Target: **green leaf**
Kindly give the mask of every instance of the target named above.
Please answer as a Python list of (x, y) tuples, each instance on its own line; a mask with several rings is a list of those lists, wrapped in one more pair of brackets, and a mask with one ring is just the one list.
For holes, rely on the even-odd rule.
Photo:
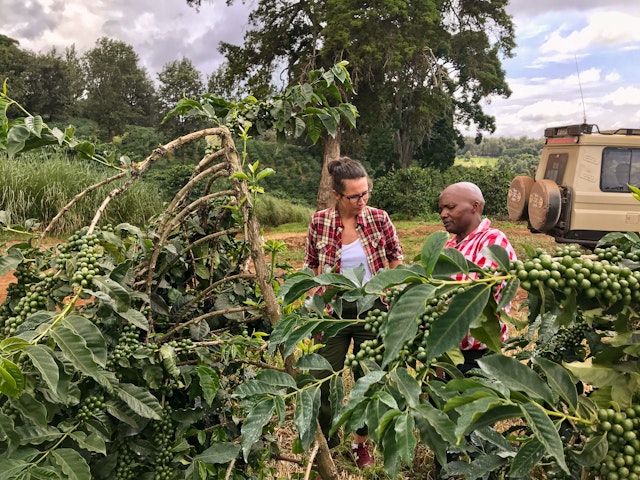
[(530, 478), (532, 470), (538, 463), (544, 455), (545, 449), (538, 439), (534, 437), (521, 446), (513, 460), (509, 473), (509, 478)]
[(283, 305), (286, 306), (297, 301), (300, 297), (313, 288), (319, 286), (314, 277), (304, 276), (296, 276), (287, 278), (278, 292), (278, 298), (283, 299)]
[(426, 276), (431, 276), (439, 257), (443, 250), (444, 246), (448, 240), (448, 234), (444, 231), (436, 231), (428, 236), (422, 248), (421, 255), (421, 263), (424, 268)]
[(533, 357), (532, 361), (540, 367), (547, 378), (547, 382), (553, 391), (555, 391), (560, 397), (566, 401), (571, 412), (575, 412), (578, 407), (578, 395), (576, 387), (576, 383), (567, 370), (560, 365), (552, 361), (542, 357)]
[(416, 318), (420, 317), (426, 309), (426, 301), (434, 296), (436, 289), (433, 285), (427, 284), (414, 284), (406, 288), (389, 311), (387, 324), (390, 328), (385, 332), (384, 341), (385, 352), (383, 361), (381, 366), (384, 367), (397, 358), (406, 341), (416, 336), (418, 326), (416, 322)]
[(254, 379), (251, 379), (240, 384), (231, 395), (236, 398), (248, 398), (256, 396), (262, 397), (266, 395), (272, 395), (276, 396), (280, 394), (280, 389)]
[(566, 464), (564, 453), (564, 448), (562, 442), (554, 424), (540, 406), (534, 403), (523, 403), (520, 406), (528, 425), (532, 430), (536, 437), (545, 448), (546, 452), (557, 460), (559, 466), (567, 473), (571, 473)]
[(133, 325), (139, 328), (144, 331), (149, 331), (149, 323), (147, 317), (141, 312), (137, 310), (131, 308), (123, 312), (117, 312), (119, 316), (123, 318)]
[(478, 360), (478, 364), (483, 371), (488, 374), (498, 382), (513, 390), (520, 391), (535, 399), (543, 400), (552, 405), (554, 401), (553, 395), (550, 389), (537, 373), (514, 358), (498, 354), (493, 354), (484, 356)]
[(14, 248), (9, 250), (7, 254), (0, 256), (0, 276), (4, 276), (11, 271), (15, 270), (19, 264), (23, 261), (24, 258), (20, 251)]
[(401, 459), (408, 465), (412, 465), (415, 451), (417, 444), (417, 440), (414, 433), (415, 423), (414, 419), (409, 412), (405, 412), (397, 417), (396, 416), (394, 427), (395, 430), (397, 453)]
[(87, 433), (77, 430), (70, 433), (70, 437), (77, 442), (80, 447), (88, 451), (98, 453), (105, 455), (107, 454), (106, 449), (106, 445), (105, 441), (101, 436), (96, 433), (91, 433), (87, 435)]
[(389, 288), (398, 285), (410, 282), (413, 279), (419, 279), (415, 272), (399, 265), (396, 269), (386, 269), (379, 272), (372, 277), (364, 286), (364, 292), (368, 294), (373, 294), (382, 293)]
[(344, 383), (342, 377), (343, 376), (333, 375), (330, 381), (330, 389), (329, 398), (331, 407), (332, 417), (336, 419), (339, 415), (342, 408), (345, 396), (344, 387)]
[(413, 408), (417, 407), (420, 403), (421, 387), (417, 380), (411, 375), (409, 373), (406, 368), (399, 368), (390, 372), (390, 380), (396, 383), (396, 387), (409, 406)]
[(23, 124), (17, 124), (9, 129), (7, 136), (7, 153), (9, 156), (11, 158), (24, 149), (26, 140), (30, 137), (30, 133), (28, 128)]
[(483, 253), (490, 259), (494, 261), (499, 267), (502, 272), (509, 272), (510, 261), (509, 256), (506, 250), (502, 247), (498, 245), (494, 244), (483, 248)]
[(225, 464), (230, 462), (235, 459), (240, 451), (241, 447), (230, 442), (222, 442), (220, 443), (216, 443), (201, 453), (194, 457), (194, 461), (200, 461), (207, 464)]
[(47, 410), (44, 404), (39, 401), (31, 395), (27, 393), (23, 393), (16, 402), (12, 402), (11, 404), (22, 412), (23, 415), (33, 421), (37, 425), (43, 427), (47, 427)]
[(112, 279), (107, 277), (94, 277), (93, 282), (99, 289), (109, 295), (116, 303), (116, 310), (119, 312), (127, 312), (131, 305), (131, 295), (127, 289)]
[(317, 371), (327, 370), (331, 371), (332, 367), (325, 357), (318, 354), (313, 353), (304, 355), (296, 362), (296, 368), (303, 370), (319, 370)]
[(579, 464), (585, 467), (590, 467), (598, 465), (604, 460), (608, 451), (608, 443), (606, 437), (606, 431), (605, 433), (589, 438), (583, 449), (579, 452), (574, 453), (574, 457)]
[(65, 356), (73, 365), (77, 369), (81, 372), (91, 377), (103, 386), (107, 388), (111, 386), (109, 381), (98, 368), (91, 351), (87, 346), (85, 340), (80, 336), (69, 328), (61, 325), (51, 331), (51, 336), (54, 340)]
[(0, 341), (0, 351), (11, 353), (24, 350), (31, 344), (26, 340), (19, 337), (9, 337)]
[(68, 327), (85, 340), (87, 346), (91, 352), (95, 362), (104, 368), (107, 362), (107, 351), (106, 342), (99, 328), (93, 322), (86, 318), (79, 315), (70, 315), (64, 319), (63, 324)]
[(0, 357), (0, 393), (13, 397), (18, 397), (24, 388), (24, 377), (19, 367), (8, 359)]
[(500, 297), (497, 304), (496, 308), (498, 311), (504, 309), (515, 296), (520, 286), (520, 280), (515, 277), (508, 279), (507, 281), (500, 290)]
[(57, 463), (61, 466), (62, 470), (66, 475), (68, 480), (91, 480), (91, 473), (88, 465), (83, 457), (75, 450), (67, 448), (59, 448), (52, 451)]
[(309, 448), (317, 430), (317, 418), (321, 400), (320, 389), (316, 386), (299, 391), (296, 395), (296, 405), (293, 420), (298, 432), (302, 447), (306, 450)]
[(57, 395), (64, 400), (67, 396), (59, 396), (62, 392), (58, 392), (59, 382), (59, 367), (56, 361), (53, 353), (49, 348), (42, 345), (31, 345), (24, 350), (30, 359), (33, 365), (38, 371), (46, 383), (53, 395)]
[(501, 406), (503, 402), (500, 398), (493, 396), (495, 397), (482, 397), (472, 402), (466, 404), (460, 407), (456, 410), (459, 414), (455, 431), (457, 437), (456, 442), (473, 429), (475, 423), (480, 419), (488, 412), (497, 407)]
[(287, 373), (274, 370), (270, 369), (261, 370), (257, 375), (255, 379), (266, 384), (271, 385), (277, 387), (281, 387), (296, 388), (296, 383), (294, 379)]
[(459, 273), (468, 274), (470, 269), (475, 265), (465, 258), (463, 254), (458, 250), (454, 248), (444, 248), (441, 255), (439, 257), (432, 273), (433, 276), (437, 278), (449, 279)]
[(43, 121), (41, 116), (28, 116), (30, 117), (25, 117), (24, 121), (25, 125), (29, 131), (31, 133), (37, 137), (40, 137), (43, 126)]
[(384, 466), (389, 478), (395, 478), (400, 468), (400, 457), (397, 455), (398, 447), (396, 443), (396, 435), (395, 428), (393, 428), (393, 420), (401, 413), (398, 411), (389, 411), (381, 420), (378, 429), (378, 436), (383, 446)]
[(211, 368), (205, 365), (198, 365), (194, 370), (198, 377), (200, 386), (202, 390), (205, 401), (210, 407), (216, 395), (220, 388), (220, 380), (217, 372)]
[(273, 398), (265, 398), (252, 407), (246, 418), (241, 428), (242, 440), (242, 449), (245, 462), (247, 459), (251, 448), (259, 439), (262, 433), (262, 429), (270, 420), (273, 414), (274, 408), (274, 402)]
[(131, 384), (125, 383), (116, 384), (114, 390), (117, 396), (126, 403), (133, 412), (143, 417), (157, 420), (161, 418), (162, 408), (157, 399), (145, 388)]
[(490, 297), (491, 287), (485, 284), (476, 284), (451, 299), (448, 310), (434, 321), (430, 329), (430, 334), (426, 341), (427, 363), (449, 350), (457, 346), (469, 330), (470, 325), (481, 315)]

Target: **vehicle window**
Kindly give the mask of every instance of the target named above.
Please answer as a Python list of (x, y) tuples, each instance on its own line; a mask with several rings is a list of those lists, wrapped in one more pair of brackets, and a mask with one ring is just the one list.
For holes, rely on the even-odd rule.
[(630, 183), (632, 185), (640, 188), (640, 149), (632, 149), (631, 156)]
[[(600, 181), (601, 190), (607, 192), (625, 192), (629, 191), (628, 186), (630, 182), (632, 159), (632, 149), (624, 148), (604, 148), (603, 153)], [(636, 153), (636, 161), (640, 161), (640, 157)], [(640, 170), (640, 164), (635, 167)]]
[(549, 179), (560, 185), (562, 182), (567, 162), (568, 157), (568, 153), (555, 153), (548, 156), (546, 168), (544, 176), (545, 179)]

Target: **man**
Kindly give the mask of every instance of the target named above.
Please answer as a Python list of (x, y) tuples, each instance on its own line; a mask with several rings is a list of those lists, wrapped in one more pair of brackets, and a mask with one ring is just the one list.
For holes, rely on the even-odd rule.
[[(483, 195), (478, 186), (470, 182), (459, 182), (451, 185), (444, 189), (439, 198), (439, 205), (440, 217), (446, 230), (454, 236), (446, 243), (445, 248), (454, 248), (458, 250), (469, 260), (481, 267), (492, 266), (497, 266), (491, 259), (485, 256), (482, 250), (489, 245), (498, 245), (506, 250), (511, 260), (516, 260), (516, 254), (505, 234), (499, 230), (491, 227), (490, 220), (481, 217), (485, 203)], [(460, 370), (464, 373), (477, 366), (477, 360), (487, 352), (487, 346), (475, 339), (468, 333), (459, 344), (465, 360)], [(507, 328), (506, 324), (501, 324), (502, 341), (506, 340), (507, 334)]]

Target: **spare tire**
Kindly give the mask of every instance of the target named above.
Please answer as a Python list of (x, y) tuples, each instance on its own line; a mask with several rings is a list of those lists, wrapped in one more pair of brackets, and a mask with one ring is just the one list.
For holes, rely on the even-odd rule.
[(525, 220), (528, 218), (528, 202), (531, 189), (534, 184), (534, 178), (527, 176), (516, 176), (511, 183), (508, 191), (507, 202), (507, 206), (509, 217), (512, 221)]
[(528, 201), (528, 208), (529, 222), (534, 229), (539, 231), (546, 232), (555, 226), (560, 217), (561, 209), (561, 193), (559, 187), (553, 180), (545, 179), (535, 182), (531, 189)]

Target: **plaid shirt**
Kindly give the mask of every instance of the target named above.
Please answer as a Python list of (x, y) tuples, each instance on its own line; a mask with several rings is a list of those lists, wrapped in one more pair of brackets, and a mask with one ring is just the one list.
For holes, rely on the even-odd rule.
[[(516, 260), (516, 255), (514, 250), (504, 233), (497, 229), (491, 228), (489, 219), (484, 218), (476, 229), (461, 241), (457, 243), (456, 236), (452, 237), (445, 245), (445, 248), (454, 248), (458, 250), (469, 260), (481, 267), (490, 266), (496, 267), (497, 265), (482, 253), (483, 248), (487, 246), (496, 244), (504, 248), (507, 252), (511, 260)], [(487, 346), (474, 338), (468, 333), (463, 339), (460, 344), (460, 350), (480, 350), (487, 349)], [(501, 334), (503, 343), (506, 340), (508, 331), (507, 325), (501, 322)], [(456, 280), (464, 279), (464, 275), (460, 274), (456, 276)]]
[[(356, 219), (356, 231), (366, 254), (368, 265), (373, 275), (387, 266), (390, 261), (403, 259), (402, 249), (395, 229), (386, 211), (366, 206)], [(311, 220), (306, 241), (304, 266), (322, 272), (328, 268), (340, 273), (340, 262), (342, 250), (342, 238), (343, 224), (340, 216), (335, 208), (329, 208), (314, 213)]]

